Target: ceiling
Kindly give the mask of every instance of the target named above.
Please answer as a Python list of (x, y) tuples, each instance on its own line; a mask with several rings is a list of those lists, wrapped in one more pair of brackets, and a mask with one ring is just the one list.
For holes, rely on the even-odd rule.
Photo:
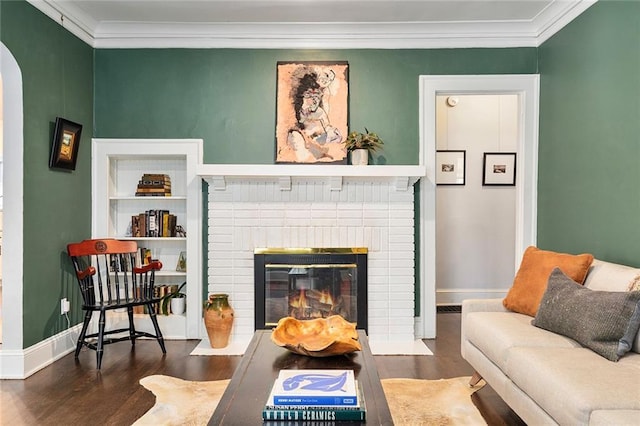
[(27, 0), (95, 48), (123, 47), (246, 47), (269, 48), (427, 48), (450, 47), (506, 47), (537, 46), (593, 4), (595, 0), (194, 0)]

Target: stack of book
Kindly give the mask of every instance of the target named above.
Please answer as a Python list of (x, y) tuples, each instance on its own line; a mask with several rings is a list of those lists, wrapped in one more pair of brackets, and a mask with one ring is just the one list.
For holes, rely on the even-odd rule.
[(138, 196), (171, 196), (171, 183), (170, 176), (166, 174), (143, 174), (142, 178), (139, 181), (135, 195)]
[(352, 370), (281, 370), (273, 386), (262, 413), (263, 420), (308, 421), (330, 422), (335, 421), (366, 421), (366, 409), (362, 392)]

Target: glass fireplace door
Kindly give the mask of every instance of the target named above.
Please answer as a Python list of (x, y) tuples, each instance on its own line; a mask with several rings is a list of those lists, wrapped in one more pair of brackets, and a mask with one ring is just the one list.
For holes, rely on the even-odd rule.
[(358, 328), (367, 329), (367, 250), (363, 248), (304, 248), (302, 249), (256, 249), (254, 256), (255, 310), (255, 329), (266, 329), (274, 327), (282, 317), (292, 317), (302, 320), (324, 318), (334, 315), (340, 315), (347, 321), (355, 323)]
[(356, 263), (350, 264), (265, 264), (265, 325), (276, 325), (280, 318), (288, 316), (303, 320), (319, 318), (325, 318), (332, 315), (339, 315), (351, 322), (357, 322), (357, 286)]

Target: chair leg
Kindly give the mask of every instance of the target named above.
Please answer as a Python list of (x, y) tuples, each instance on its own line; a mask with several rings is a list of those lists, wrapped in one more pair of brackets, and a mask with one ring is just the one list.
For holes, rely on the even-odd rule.
[(101, 309), (98, 327), (98, 337), (96, 353), (97, 357), (97, 369), (100, 370), (101, 368), (101, 363), (103, 355), (103, 346), (105, 326), (106, 321), (105, 318), (105, 311)]
[(75, 358), (77, 359), (82, 348), (87, 330), (92, 317), (92, 311), (86, 311), (84, 320), (82, 328), (80, 334), (78, 338), (77, 344), (75, 352)]
[(166, 354), (166, 351), (163, 337), (160, 328), (158, 324), (155, 310), (152, 304), (150, 303), (146, 305), (153, 325), (155, 330), (157, 340), (162, 350), (162, 352)]
[(132, 346), (135, 346), (136, 336), (136, 334), (134, 322), (133, 307), (129, 306), (127, 309), (129, 324), (129, 334)]

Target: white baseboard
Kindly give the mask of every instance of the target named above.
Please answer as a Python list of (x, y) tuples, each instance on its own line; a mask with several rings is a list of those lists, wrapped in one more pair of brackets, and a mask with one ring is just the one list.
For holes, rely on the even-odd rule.
[(45, 367), (51, 364), (62, 357), (75, 350), (77, 339), (83, 324), (79, 324), (60, 333), (23, 350), (10, 350), (4, 349), (0, 350), (0, 379), (24, 379)]
[(468, 299), (481, 299), (504, 298), (509, 289), (461, 289), (441, 290), (436, 290), (436, 305), (461, 305), (463, 300)]

